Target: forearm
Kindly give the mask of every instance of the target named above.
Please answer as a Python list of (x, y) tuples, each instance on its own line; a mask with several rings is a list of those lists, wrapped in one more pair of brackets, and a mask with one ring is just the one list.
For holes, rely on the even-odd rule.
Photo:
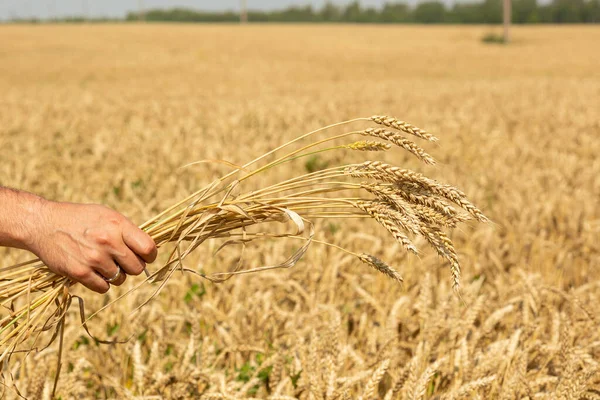
[(98, 205), (54, 202), (26, 192), (0, 187), (0, 246), (8, 246), (28, 250), (37, 255), (51, 271), (81, 283), (93, 290), (103, 293), (109, 289), (109, 283), (119, 285), (123, 283), (126, 275), (119, 272), (137, 276), (144, 270), (146, 262), (153, 262), (157, 254), (156, 246), (151, 237), (122, 215), (106, 207)]
[(33, 233), (43, 218), (43, 210), (48, 202), (41, 197), (25, 192), (0, 186), (0, 246), (12, 247), (30, 250), (35, 240)]

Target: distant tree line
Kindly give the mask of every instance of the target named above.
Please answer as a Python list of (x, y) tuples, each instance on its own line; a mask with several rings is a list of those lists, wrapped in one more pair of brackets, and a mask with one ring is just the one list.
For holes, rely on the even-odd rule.
[[(502, 0), (484, 0), (478, 3), (456, 3), (450, 7), (439, 1), (423, 1), (412, 7), (404, 3), (394, 2), (385, 3), (382, 8), (364, 7), (357, 0), (343, 7), (328, 2), (320, 9), (316, 9), (309, 5), (300, 7), (295, 6), (280, 10), (270, 11), (248, 11), (248, 20), (252, 22), (326, 22), (349, 23), (437, 23), (476, 24), (480, 23), (493, 24), (502, 22)], [(547, 4), (540, 4), (535, 0), (512, 0), (512, 14), (513, 22), (518, 24), (533, 23), (600, 23), (600, 0), (553, 0)], [(135, 12), (128, 13), (125, 19), (129, 21), (143, 19), (147, 21), (192, 22), (237, 22), (241, 18), (237, 12), (207, 12), (181, 8), (172, 9), (154, 9), (146, 11), (142, 16)]]
[[(456, 3), (450, 7), (438, 0), (425, 0), (412, 7), (402, 2), (386, 2), (381, 8), (363, 7), (359, 1), (354, 1), (345, 6), (338, 6), (328, 1), (320, 10), (309, 6), (294, 6), (279, 10), (267, 11), (248, 10), (248, 18), (249, 22), (286, 22), (371, 23), (482, 24), (494, 24), (502, 22), (502, 0), (480, 0), (480, 2)], [(512, 0), (512, 21), (517, 24), (536, 23), (600, 23), (600, 0), (553, 0), (549, 3), (541, 4), (536, 0)], [(209, 12), (183, 8), (146, 10), (141, 16), (137, 11), (126, 14), (125, 21), (135, 21), (140, 20), (170, 22), (210, 22), (214, 23), (225, 22), (239, 22), (240, 14), (232, 11), (220, 12)], [(80, 15), (49, 20), (55, 22), (116, 22), (124, 20), (115, 18), (85, 18)], [(35, 23), (44, 21), (33, 18), (13, 19), (12, 22), (22, 22)]]

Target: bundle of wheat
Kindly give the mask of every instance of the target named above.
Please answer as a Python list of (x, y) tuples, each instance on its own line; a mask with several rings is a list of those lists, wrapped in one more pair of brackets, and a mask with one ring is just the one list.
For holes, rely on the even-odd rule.
[[(234, 195), (245, 181), (259, 177), (279, 166), (299, 158), (334, 150), (387, 151), (392, 144), (407, 150), (426, 164), (434, 164), (435, 160), (419, 146), (403, 136), (402, 132), (430, 141), (437, 141), (434, 136), (405, 122), (385, 116), (374, 116), (370, 118), (359, 118), (331, 125), (306, 134), (286, 143), (227, 174), (169, 208), (141, 226), (155, 241), (158, 247), (174, 242), (167, 263), (152, 273), (148, 273), (145, 280), (115, 301), (148, 282), (157, 284), (157, 294), (176, 270), (197, 274), (214, 282), (222, 282), (234, 275), (294, 266), (313, 242), (335, 247), (349, 254), (396, 281), (403, 280), (397, 271), (373, 255), (354, 252), (315, 238), (313, 220), (321, 218), (372, 218), (385, 228), (408, 252), (418, 252), (410, 237), (419, 234), (450, 264), (454, 288), (459, 288), (460, 266), (453, 244), (442, 228), (453, 228), (460, 222), (472, 219), (488, 221), (481, 211), (468, 201), (464, 193), (451, 186), (439, 183), (418, 173), (377, 161), (342, 165), (304, 174), (248, 193)], [(66, 313), (74, 297), (69, 290), (73, 282), (53, 272), (38, 259), (0, 270), (0, 302), (10, 312), (0, 320), (0, 361), (7, 360), (13, 352), (34, 350), (42, 332), (53, 330), (52, 340), (61, 335), (64, 326)], [(231, 270), (207, 275), (185, 267), (183, 262), (187, 255), (208, 239), (225, 240), (218, 250), (230, 245), (241, 245), (267, 238), (284, 238), (303, 241), (302, 246), (287, 259), (276, 265), (243, 270), (241, 261)], [(370, 128), (329, 135), (278, 157), (283, 149), (316, 134), (322, 134), (332, 128), (366, 121), (394, 129)], [(355, 135), (369, 136), (383, 141), (362, 140), (343, 145), (323, 147), (329, 142)], [(282, 232), (272, 228), (273, 223), (292, 224), (294, 230)], [(81, 308), (82, 320), (86, 320)]]

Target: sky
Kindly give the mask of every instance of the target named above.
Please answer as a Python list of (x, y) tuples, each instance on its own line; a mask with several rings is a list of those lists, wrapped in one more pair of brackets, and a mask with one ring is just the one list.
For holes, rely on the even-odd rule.
[[(123, 17), (128, 11), (137, 10), (140, 3), (146, 8), (188, 7), (197, 9), (218, 11), (225, 10), (239, 10), (240, 0), (185, 0), (181, 1), (173, 0), (0, 0), (0, 20), (6, 20), (12, 18), (28, 18), (35, 17), (40, 19), (72, 15), (87, 15), (91, 17), (107, 16), (112, 17)], [(291, 5), (305, 5), (310, 4), (317, 8), (321, 7), (327, 0), (246, 0), (249, 9), (260, 9), (264, 10), (285, 8)], [(379, 7), (387, 1), (391, 2), (399, 0), (361, 0), (361, 5)], [(347, 4), (350, 0), (333, 0), (332, 3)], [(405, 0), (400, 2), (412, 4), (418, 3), (419, 0)], [(468, 0), (441, 0), (448, 4), (452, 4), (456, 1), (470, 1)]]

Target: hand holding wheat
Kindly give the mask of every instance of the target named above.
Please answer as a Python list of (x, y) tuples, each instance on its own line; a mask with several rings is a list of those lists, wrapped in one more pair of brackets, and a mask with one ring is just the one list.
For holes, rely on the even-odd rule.
[[(313, 242), (335, 247), (352, 255), (364, 263), (395, 280), (402, 281), (399, 272), (374, 255), (349, 250), (315, 239), (313, 221), (322, 218), (372, 218), (382, 226), (409, 252), (418, 252), (410, 237), (420, 235), (449, 263), (454, 288), (459, 288), (460, 268), (455, 248), (443, 229), (455, 227), (458, 223), (471, 219), (487, 221), (486, 217), (455, 187), (441, 183), (410, 170), (375, 161), (336, 166), (304, 174), (246, 193), (235, 195), (246, 181), (263, 175), (281, 165), (303, 157), (336, 150), (373, 152), (389, 150), (393, 144), (407, 151), (426, 164), (434, 164), (435, 160), (418, 145), (405, 137), (402, 132), (427, 141), (437, 141), (433, 135), (398, 119), (382, 116), (375, 116), (342, 122), (313, 131), (274, 149), (213, 182), (144, 223), (141, 227), (154, 241), (158, 248), (170, 242), (176, 244), (166, 263), (143, 281), (157, 284), (157, 292), (162, 288), (174, 272), (179, 270), (197, 274), (214, 282), (224, 281), (233, 275), (294, 266)], [(0, 270), (0, 302), (10, 312), (0, 320), (0, 361), (4, 360), (26, 343), (33, 349), (42, 331), (53, 330), (62, 333), (67, 309), (71, 302), (69, 287), (75, 282), (52, 271), (39, 259)], [(241, 263), (229, 271), (206, 275), (184, 267), (183, 260), (196, 248), (209, 239), (225, 239), (221, 248), (234, 244), (245, 244), (267, 238), (287, 238), (303, 242), (302, 246), (286, 260), (276, 265), (244, 270)], [(363, 121), (374, 123), (380, 126), (326, 136), (287, 153), (283, 150), (312, 136), (322, 135), (332, 128)], [(269, 229), (273, 223), (292, 224), (293, 231), (282, 234)], [(371, 138), (340, 145), (330, 143), (358, 135)], [(275, 158), (267, 163), (266, 158)]]

